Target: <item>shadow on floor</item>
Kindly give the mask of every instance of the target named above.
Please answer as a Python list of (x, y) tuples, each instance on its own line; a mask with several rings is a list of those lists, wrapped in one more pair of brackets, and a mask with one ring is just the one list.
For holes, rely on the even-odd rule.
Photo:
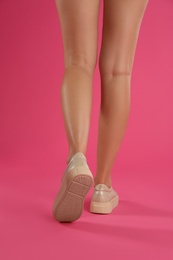
[(59, 225), (65, 225), (67, 228), (76, 230), (93, 234), (99, 235), (99, 237), (103, 236), (106, 240), (106, 236), (112, 237), (116, 240), (117, 239), (129, 240), (133, 241), (137, 241), (140, 243), (153, 245), (161, 247), (172, 248), (173, 234), (173, 230), (165, 229), (152, 228), (128, 227), (116, 226), (116, 224), (112, 225), (108, 223), (107, 224), (93, 223), (83, 222), (79, 220), (75, 221), (77, 222), (69, 223), (59, 223)]
[[(145, 205), (140, 204), (136, 202), (125, 200), (119, 200), (119, 205), (113, 210), (111, 214), (114, 215), (120, 216), (124, 215), (124, 216), (128, 215), (145, 216), (153, 216), (164, 217), (173, 218), (173, 212), (171, 211), (164, 210), (155, 208)], [(86, 198), (84, 205), (84, 210), (89, 211), (90, 205), (90, 200), (92, 199)]]

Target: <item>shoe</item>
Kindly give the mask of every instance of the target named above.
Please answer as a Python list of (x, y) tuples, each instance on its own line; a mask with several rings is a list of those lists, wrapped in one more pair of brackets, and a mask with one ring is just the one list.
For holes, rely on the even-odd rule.
[(103, 184), (97, 184), (94, 188), (91, 200), (90, 207), (90, 212), (93, 213), (107, 214), (112, 212), (113, 208), (115, 208), (117, 205), (118, 207), (119, 198), (118, 194), (116, 192), (112, 187), (112, 185), (110, 189), (107, 185)]
[(94, 183), (93, 175), (92, 174), (87, 163), (87, 160), (85, 156), (82, 152), (77, 152), (71, 159), (68, 164), (63, 174), (61, 181), (61, 185), (58, 193), (53, 203), (52, 212), (53, 210), (53, 216), (57, 221), (62, 222), (72, 222), (76, 220), (81, 216), (83, 209), (84, 203), (84, 199)]

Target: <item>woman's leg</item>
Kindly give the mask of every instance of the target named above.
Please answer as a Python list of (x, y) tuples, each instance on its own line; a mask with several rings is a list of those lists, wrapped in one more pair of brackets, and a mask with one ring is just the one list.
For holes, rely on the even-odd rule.
[(59, 16), (63, 40), (64, 52), (64, 58), (65, 70), (62, 81), (61, 88), (61, 104), (65, 127), (69, 148), (69, 154), (67, 160), (67, 164), (75, 153), (79, 151), (84, 153), (86, 156), (86, 151), (89, 131), (90, 119), (92, 104), (92, 89), (93, 75), (97, 60), (97, 50), (98, 28), (98, 21), (100, 0), (94, 0), (90, 1), (86, 0), (55, 0)]
[(103, 183), (110, 187), (111, 185), (111, 172), (115, 159), (124, 136), (128, 119), (130, 107), (130, 93), (131, 75), (135, 51), (139, 32), (141, 23), (148, 1), (149, 0), (104, 0), (104, 4), (103, 25), (101, 50), (99, 60), (99, 64), (101, 80), (101, 100), (99, 120), (97, 155), (97, 170), (95, 178), (95, 185), (99, 183)]

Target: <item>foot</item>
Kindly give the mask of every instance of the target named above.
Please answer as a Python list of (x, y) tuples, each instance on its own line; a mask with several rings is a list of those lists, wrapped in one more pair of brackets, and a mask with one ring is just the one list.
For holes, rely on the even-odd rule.
[(90, 212), (93, 213), (107, 214), (112, 212), (113, 209), (118, 206), (119, 198), (118, 194), (116, 192), (112, 187), (111, 185), (110, 189), (107, 185), (103, 184), (97, 184), (94, 188), (92, 197), (90, 205)]
[(53, 211), (53, 215), (56, 220), (60, 222), (72, 222), (78, 219), (82, 214), (83, 210), (84, 200), (87, 194), (91, 188), (94, 182), (93, 176), (89, 168), (85, 155), (81, 152), (76, 152), (71, 159), (68, 164), (63, 174), (61, 181), (61, 185), (57, 195), (54, 201), (52, 209)]

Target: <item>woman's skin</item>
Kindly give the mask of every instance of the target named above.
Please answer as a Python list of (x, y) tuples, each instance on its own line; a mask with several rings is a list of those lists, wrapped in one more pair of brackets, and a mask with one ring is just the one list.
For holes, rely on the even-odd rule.
[[(101, 99), (98, 130), (97, 157), (97, 169), (93, 184), (103, 183), (111, 188), (111, 171), (126, 130), (130, 107), (130, 95), (131, 77), (136, 46), (141, 23), (149, 0), (104, 0), (102, 43), (98, 61), (101, 80)], [(93, 76), (97, 61), (98, 29), (98, 23), (100, 0), (55, 0), (59, 16), (62, 34), (64, 50), (64, 61), (65, 69), (61, 85), (61, 104), (65, 127), (69, 148), (69, 152), (67, 160), (67, 164), (75, 153), (79, 151), (86, 155), (87, 144), (89, 132), (92, 103), (92, 90)]]

